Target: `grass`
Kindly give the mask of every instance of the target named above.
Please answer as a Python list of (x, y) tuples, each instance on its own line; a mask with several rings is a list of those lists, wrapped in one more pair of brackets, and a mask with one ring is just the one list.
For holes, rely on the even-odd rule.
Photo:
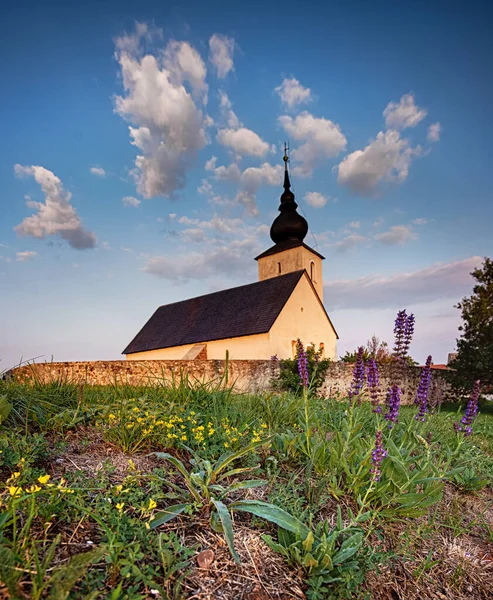
[[(11, 412), (0, 423), (0, 597), (97, 599), (192, 598), (202, 599), (335, 598), (490, 598), (493, 581), (493, 415), (489, 405), (480, 410), (470, 438), (454, 432), (458, 406), (444, 405), (422, 423), (415, 420), (415, 407), (401, 407), (398, 425), (392, 428), (369, 405), (312, 397), (305, 403), (301, 395), (276, 392), (255, 395), (237, 394), (223, 381), (199, 383), (183, 374), (172, 382), (158, 381), (151, 386), (77, 386), (64, 381), (26, 385), (10, 380), (0, 382), (0, 404)], [(379, 482), (371, 468), (376, 431), (381, 429), (387, 456), (383, 459)], [(228, 469), (221, 466), (227, 455)]]

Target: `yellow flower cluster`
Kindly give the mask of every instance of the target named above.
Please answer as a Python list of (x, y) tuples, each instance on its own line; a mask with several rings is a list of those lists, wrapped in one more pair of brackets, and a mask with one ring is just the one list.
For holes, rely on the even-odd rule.
[[(16, 471), (6, 480), (8, 494), (13, 498), (17, 498), (23, 494), (34, 494), (41, 491), (44, 485), (47, 488), (54, 488), (63, 493), (67, 493), (69, 494), (74, 493), (74, 490), (66, 487), (66, 481), (63, 477), (58, 484), (49, 483), (51, 476), (47, 474), (38, 477), (37, 482), (23, 488), (20, 484), (19, 480), (21, 479), (21, 471)], [(23, 466), (25, 461), (23, 458), (18, 466)]]

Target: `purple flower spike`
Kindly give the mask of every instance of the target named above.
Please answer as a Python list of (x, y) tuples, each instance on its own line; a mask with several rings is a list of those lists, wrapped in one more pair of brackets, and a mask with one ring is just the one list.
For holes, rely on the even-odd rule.
[(393, 385), (389, 390), (387, 398), (387, 403), (388, 409), (384, 416), (384, 417), (389, 423), (389, 430), (398, 422), (399, 411), (401, 399), (400, 397), (401, 393), (401, 389), (397, 385)]
[(481, 381), (477, 380), (474, 385), (466, 410), (465, 416), (461, 419), (460, 431), (464, 431), (464, 435), (468, 436), (472, 434), (472, 425), (476, 417), (478, 409), (478, 403), (480, 391), (480, 382)]
[(297, 353), (298, 371), (300, 378), (301, 385), (305, 388), (308, 388), (309, 384), (308, 365), (308, 361), (306, 352), (302, 342), (299, 338), (297, 341)]
[(371, 402), (374, 408), (374, 412), (379, 413), (381, 412), (381, 408), (378, 404), (379, 396), (379, 376), (378, 367), (375, 359), (371, 359), (368, 364), (367, 381), (370, 392)]
[(431, 372), (432, 356), (430, 355), (427, 359), (421, 375), (420, 381), (414, 402), (419, 408), (418, 414), (415, 417), (416, 420), (425, 421), (425, 416), (428, 410), (428, 398), (431, 379)]
[(414, 332), (415, 319), (414, 314), (410, 314), (407, 318), (405, 323), (404, 334), (403, 351), (402, 358), (406, 358), (407, 356)]
[(399, 358), (403, 355), (405, 339), (405, 333), (407, 320), (406, 309), (398, 312), (395, 322), (394, 329), (395, 342), (394, 347), (394, 352), (395, 356)]
[(383, 459), (387, 456), (387, 452), (384, 447), (382, 437), (382, 431), (378, 430), (377, 429), (375, 439), (375, 446), (372, 452), (372, 466), (370, 471), (374, 478), (375, 482), (380, 481), (381, 475), (381, 466)]
[[(353, 377), (350, 388), (349, 395), (349, 399), (351, 403), (353, 396), (357, 396), (360, 394), (364, 384), (365, 374), (365, 367), (363, 357), (364, 352), (364, 348), (362, 346), (358, 348), (358, 352), (356, 362), (353, 371)], [(358, 404), (362, 403), (360, 399)]]

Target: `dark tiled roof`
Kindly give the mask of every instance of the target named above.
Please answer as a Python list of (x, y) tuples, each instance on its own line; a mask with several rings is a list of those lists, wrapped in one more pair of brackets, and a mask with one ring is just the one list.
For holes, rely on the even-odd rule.
[(320, 254), (316, 251), (301, 241), (297, 239), (289, 239), (276, 244), (255, 258), (255, 260), (271, 255), (275, 254), (282, 251), (297, 247), (302, 246), (310, 251), (322, 259), (326, 258)]
[(221, 291), (159, 307), (140, 331), (122, 353), (127, 354), (222, 339), (265, 333), (269, 331), (305, 271), (297, 271), (258, 282)]

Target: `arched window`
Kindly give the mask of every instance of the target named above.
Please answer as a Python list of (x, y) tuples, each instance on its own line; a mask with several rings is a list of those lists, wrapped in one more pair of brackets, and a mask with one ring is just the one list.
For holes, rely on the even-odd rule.
[(281, 269), (281, 263), (279, 262), (277, 263), (278, 269), (278, 275), (280, 275), (282, 270)]
[(311, 282), (315, 282), (315, 265), (314, 261), (311, 261), (310, 264), (310, 279), (313, 281)]

